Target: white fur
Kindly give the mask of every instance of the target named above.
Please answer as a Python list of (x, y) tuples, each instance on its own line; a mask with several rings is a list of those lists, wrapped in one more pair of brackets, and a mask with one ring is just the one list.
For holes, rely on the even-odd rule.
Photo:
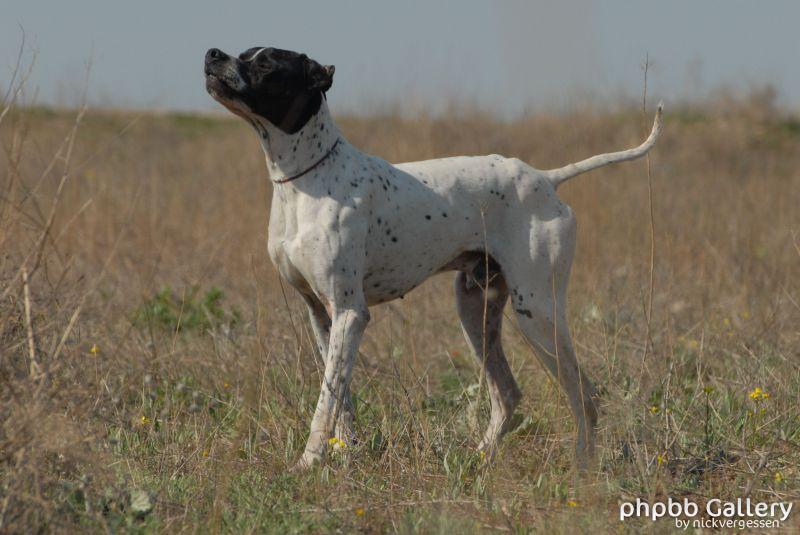
[(254, 53), (251, 56), (247, 61), (252, 61), (262, 52), (266, 49), (266, 47), (262, 47)]
[[(506, 295), (510, 297), (520, 327), (547, 368), (557, 377), (565, 390), (578, 427), (578, 462), (585, 467), (592, 453), (596, 415), (591, 384), (578, 368), (565, 318), (566, 287), (575, 246), (575, 221), (571, 209), (557, 198), (556, 186), (571, 176), (610, 163), (641, 156), (651, 148), (661, 128), (661, 107), (650, 137), (639, 149), (596, 157), (552, 171), (540, 171), (519, 160), (495, 155), (472, 157), (462, 156), (394, 165), (362, 152), (342, 138), (324, 99), (318, 113), (296, 134), (286, 134), (259, 116), (249, 115), (260, 133), (268, 167), (273, 182), (308, 169), (340, 139), (335, 149), (318, 167), (294, 181), (274, 185), (269, 227), (268, 253), (282, 276), (300, 292), (309, 307), (312, 323), (325, 364), (324, 380), (300, 467), (323, 459), (330, 436), (351, 439), (352, 416), (349, 401), (349, 382), (360, 339), (370, 317), (369, 306), (401, 297), (436, 272), (457, 268), (461, 273), (456, 281), (458, 311), (468, 342), (486, 367), (492, 406), (491, 420), (480, 447), (492, 451), (505, 430), (520, 396), (498, 341)], [(470, 273), (484, 260), (481, 251), (487, 252), (501, 266), (502, 275), (492, 282), (488, 329), (484, 328), (483, 281), (470, 281)], [(483, 343), (483, 331), (490, 337)]]

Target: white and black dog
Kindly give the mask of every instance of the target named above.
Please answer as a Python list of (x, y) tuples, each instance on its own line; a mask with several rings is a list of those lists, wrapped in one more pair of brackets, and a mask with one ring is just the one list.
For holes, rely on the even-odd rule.
[(498, 156), (454, 157), (394, 165), (358, 150), (343, 137), (328, 111), (325, 93), (331, 86), (334, 69), (290, 50), (251, 48), (235, 58), (213, 48), (205, 56), (206, 87), (211, 96), (252, 125), (260, 137), (273, 187), (268, 244), (269, 256), (281, 274), (303, 297), (325, 365), (324, 378), (300, 469), (323, 459), (332, 435), (346, 442), (353, 438), (353, 416), (349, 388), (355, 355), (370, 317), (369, 306), (399, 298), (436, 273), (455, 269), (456, 305), (466, 339), (485, 371), (491, 399), (491, 420), (478, 448), (491, 454), (507, 427), (521, 396), (502, 349), (500, 333), (504, 306), (510, 297), (520, 329), (566, 392), (577, 426), (577, 466), (586, 468), (593, 455), (597, 417), (594, 387), (578, 367), (566, 319), (566, 289), (575, 247), (576, 225), (571, 209), (557, 198), (556, 187), (569, 178), (602, 166), (643, 156), (654, 144), (662, 127), (660, 104), (649, 139), (635, 149), (596, 156), (555, 170), (540, 171), (517, 159)]

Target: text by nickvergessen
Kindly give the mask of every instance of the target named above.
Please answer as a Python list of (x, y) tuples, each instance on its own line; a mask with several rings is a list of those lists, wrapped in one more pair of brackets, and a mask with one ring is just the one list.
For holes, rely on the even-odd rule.
[(790, 516), (793, 506), (793, 502), (761, 502), (748, 498), (729, 501), (713, 498), (700, 505), (688, 498), (677, 500), (670, 497), (665, 501), (649, 502), (638, 498), (634, 501), (621, 502), (619, 508), (619, 519), (623, 522), (631, 518), (649, 518), (652, 522), (664, 517), (674, 519), (676, 527), (683, 529), (693, 528), (762, 529), (779, 527)]

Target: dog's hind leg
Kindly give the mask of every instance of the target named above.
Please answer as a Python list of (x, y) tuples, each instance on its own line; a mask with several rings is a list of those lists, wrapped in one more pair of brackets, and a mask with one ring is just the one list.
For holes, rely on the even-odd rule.
[[(560, 246), (553, 251), (554, 240), (539, 242), (538, 247), (531, 248), (536, 254), (527, 255), (518, 262), (509, 262), (504, 267), (513, 307), (515, 311), (520, 329), (534, 349), (541, 362), (558, 381), (567, 396), (577, 427), (576, 459), (579, 469), (587, 469), (593, 460), (597, 420), (597, 412), (594, 399), (596, 395), (593, 385), (578, 366), (566, 320), (566, 289), (571, 263), (574, 242), (569, 234), (561, 237)], [(573, 227), (568, 232), (575, 232)]]
[(591, 382), (579, 368), (577, 363), (565, 317), (561, 312), (547, 311), (547, 303), (543, 303), (541, 307), (526, 307), (523, 312), (516, 312), (520, 329), (533, 346), (540, 360), (550, 372), (556, 378), (567, 395), (571, 410), (576, 421), (577, 431), (576, 457), (578, 468), (587, 469), (593, 461), (597, 420), (597, 412), (594, 400), (595, 391)]
[(460, 271), (455, 278), (455, 288), (457, 308), (465, 337), (475, 356), (484, 366), (491, 404), (491, 415), (489, 423), (478, 449), (491, 455), (502, 436), (508, 429), (514, 409), (520, 400), (521, 395), (503, 351), (501, 343), (501, 332), (503, 309), (508, 297), (508, 291), (502, 275), (498, 272), (492, 274), (488, 289), (488, 295), (484, 295), (485, 280), (468, 280), (472, 275)]
[[(323, 368), (327, 360), (328, 346), (330, 335), (331, 319), (323, 304), (314, 295), (301, 294), (308, 308), (310, 321), (319, 353), (323, 361)], [(343, 395), (343, 405), (338, 415), (335, 430), (335, 436), (347, 444), (351, 444), (355, 436), (354, 427), (354, 407), (349, 386), (346, 384)]]

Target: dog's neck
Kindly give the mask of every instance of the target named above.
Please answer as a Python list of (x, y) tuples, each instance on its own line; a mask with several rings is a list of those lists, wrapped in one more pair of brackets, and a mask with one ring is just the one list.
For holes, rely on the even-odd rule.
[(331, 116), (325, 99), (323, 98), (316, 114), (309, 119), (306, 124), (295, 133), (289, 134), (265, 119), (256, 120), (254, 126), (259, 134), (270, 178), (274, 182), (280, 182), (302, 174), (316, 165), (325, 165), (319, 160), (331, 157), (330, 151), (341, 135)]

